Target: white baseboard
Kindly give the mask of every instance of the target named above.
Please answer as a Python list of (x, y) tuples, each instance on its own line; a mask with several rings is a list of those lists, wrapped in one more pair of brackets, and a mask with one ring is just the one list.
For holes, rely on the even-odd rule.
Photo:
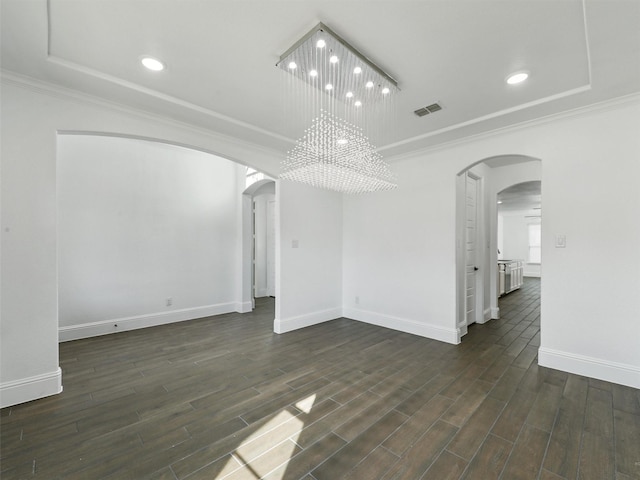
[(499, 319), (500, 317), (500, 311), (499, 307), (494, 307), (490, 308), (490, 313), (491, 319)]
[(12, 381), (0, 384), (0, 408), (3, 408), (49, 396), (62, 393), (62, 372), (59, 367), (56, 371)]
[(59, 328), (59, 341), (62, 342), (143, 328), (200, 318), (227, 313), (237, 312), (237, 304), (234, 302), (177, 310), (173, 310), (166, 312), (114, 319), (69, 326), (63, 326)]
[(260, 288), (262, 289), (257, 289), (255, 293), (255, 297), (258, 298), (264, 297), (268, 296), (266, 288)]
[(538, 353), (538, 359), (539, 365), (564, 371), (571, 373), (602, 380), (635, 388), (640, 388), (640, 368), (632, 365), (618, 363), (571, 353), (540, 347)]
[(441, 327), (426, 323), (377, 313), (358, 309), (346, 308), (344, 311), (344, 317), (383, 327), (449, 343), (456, 344), (460, 343), (459, 334), (458, 330)]
[(537, 278), (541, 278), (541, 273), (539, 272), (530, 272), (524, 271), (523, 274), (524, 277), (530, 277)]
[(488, 322), (488, 321), (492, 319), (491, 313), (491, 309), (488, 308), (483, 311), (483, 318), (482, 322), (477, 322), (483, 324)]
[(299, 316), (282, 319), (274, 318), (274, 332), (280, 334), (317, 324), (343, 317), (341, 308), (334, 308), (315, 312)]
[(248, 301), (246, 302), (236, 302), (235, 307), (235, 312), (242, 313), (248, 313), (252, 311), (253, 309), (253, 301)]

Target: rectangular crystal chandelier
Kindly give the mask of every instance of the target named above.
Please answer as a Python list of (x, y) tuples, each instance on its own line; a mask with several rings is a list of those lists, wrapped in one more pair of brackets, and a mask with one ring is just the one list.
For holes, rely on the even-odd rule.
[(316, 187), (347, 193), (361, 193), (388, 190), (397, 187), (395, 177), (370, 140), (371, 135), (379, 139), (387, 135), (394, 122), (393, 110), (394, 98), (398, 92), (397, 82), (321, 22), (279, 58), (277, 66), (287, 73), (286, 95), (288, 100), (288, 116), (294, 125), (306, 127), (282, 163), (280, 178), (301, 182)]

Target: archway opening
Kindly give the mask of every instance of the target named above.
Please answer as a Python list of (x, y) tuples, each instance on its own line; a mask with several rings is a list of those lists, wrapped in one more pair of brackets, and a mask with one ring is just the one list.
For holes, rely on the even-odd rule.
[(256, 298), (275, 297), (276, 271), (276, 217), (277, 213), (276, 198), (276, 183), (274, 179), (258, 172), (262, 178), (254, 182), (251, 177), (256, 175), (255, 170), (247, 168), (247, 187), (242, 194), (242, 237), (243, 241), (242, 258), (242, 272), (243, 276), (242, 287), (243, 304), (249, 303), (254, 308)]
[[(504, 191), (502, 202), (512, 203), (513, 210), (508, 210), (506, 203), (503, 210), (514, 212), (517, 207), (521, 209), (523, 223), (525, 231), (518, 231), (519, 239), (509, 238), (510, 253), (514, 253), (514, 245), (519, 245), (517, 251), (524, 268), (528, 261), (527, 274), (540, 275), (540, 261), (536, 267), (534, 258), (529, 258), (527, 229), (526, 225), (536, 223), (541, 226), (541, 184), (542, 164), (539, 159), (524, 155), (501, 155), (478, 160), (457, 174), (456, 225), (456, 324), (460, 340), (467, 332), (468, 326), (474, 323), (480, 324), (501, 317), (498, 302), (500, 295), (500, 268), (498, 260), (512, 260), (498, 252), (499, 227), (503, 227), (504, 223), (499, 224), (499, 193)], [(538, 190), (537, 197), (531, 190), (532, 185), (526, 182), (537, 182)], [(536, 245), (531, 245), (531, 253), (535, 254), (535, 249)], [(501, 230), (502, 240), (506, 231)], [(535, 214), (538, 220), (533, 221)], [(522, 247), (523, 240), (527, 245)]]
[[(58, 208), (58, 298), (59, 340), (64, 341), (237, 311), (241, 312), (251, 310), (251, 302), (242, 303), (240, 286), (244, 280), (241, 257), (241, 200), (246, 189), (245, 166), (205, 151), (156, 139), (122, 135), (71, 132), (59, 134), (57, 156)], [(256, 175), (251, 190), (257, 190), (269, 181)]]

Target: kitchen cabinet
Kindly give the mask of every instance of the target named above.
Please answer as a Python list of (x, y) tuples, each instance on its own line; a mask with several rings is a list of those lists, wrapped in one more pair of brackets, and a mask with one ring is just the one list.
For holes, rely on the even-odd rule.
[(499, 296), (509, 293), (521, 287), (523, 283), (524, 260), (498, 260), (498, 290)]

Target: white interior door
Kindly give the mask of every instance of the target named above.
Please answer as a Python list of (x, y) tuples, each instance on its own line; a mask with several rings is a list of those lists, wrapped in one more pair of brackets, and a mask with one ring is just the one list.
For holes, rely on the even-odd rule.
[(478, 232), (478, 178), (467, 171), (465, 182), (465, 215), (466, 219), (465, 226), (465, 304), (466, 324), (469, 325), (476, 321), (477, 314), (476, 310), (478, 258), (478, 250), (477, 246)]
[(275, 270), (276, 266), (275, 257), (276, 232), (275, 223), (275, 200), (270, 200), (267, 205), (266, 220), (266, 261), (266, 270), (267, 275), (266, 288), (268, 296), (275, 297)]

